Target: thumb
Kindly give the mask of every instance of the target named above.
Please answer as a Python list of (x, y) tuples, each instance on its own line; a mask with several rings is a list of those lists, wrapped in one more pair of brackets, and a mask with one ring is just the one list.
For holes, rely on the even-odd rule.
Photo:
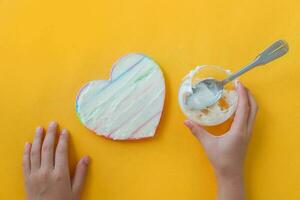
[(83, 156), (85, 157), (81, 158), (76, 167), (74, 176), (72, 182), (72, 187), (73, 199), (78, 200), (80, 196), (80, 194), (82, 190), (85, 179), (86, 178), (87, 170), (89, 164), (90, 158), (87, 156)]
[(197, 124), (196, 124), (190, 120), (185, 120), (184, 123), (190, 130), (195, 137), (201, 142), (203, 143), (205, 139), (209, 136), (209, 134), (204, 128)]

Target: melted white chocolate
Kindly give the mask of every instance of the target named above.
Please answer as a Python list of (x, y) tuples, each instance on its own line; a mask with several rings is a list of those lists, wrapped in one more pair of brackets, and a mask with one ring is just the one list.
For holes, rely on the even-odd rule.
[[(221, 99), (214, 104), (210, 106), (208, 106), (204, 109), (196, 110), (190, 108), (187, 104), (187, 98), (192, 92), (192, 80), (196, 73), (205, 66), (198, 66), (189, 73), (183, 80), (181, 86), (179, 90), (179, 103), (182, 110), (190, 119), (199, 124), (205, 126), (212, 126), (220, 124), (224, 122), (233, 115), (236, 109), (237, 105), (238, 96), (236, 90), (228, 90), (224, 89)], [(204, 106), (210, 103), (212, 98), (213, 98), (209, 91), (204, 89), (200, 92), (204, 93), (200, 94), (202, 99), (206, 97), (205, 102), (203, 99), (202, 103)], [(225, 73), (230, 74), (229, 69)], [(223, 104), (220, 102), (223, 101)]]

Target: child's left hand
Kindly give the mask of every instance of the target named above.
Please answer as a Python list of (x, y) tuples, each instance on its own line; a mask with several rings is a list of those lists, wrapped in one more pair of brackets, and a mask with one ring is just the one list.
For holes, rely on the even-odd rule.
[(32, 145), (29, 143), (26, 144), (23, 158), (23, 168), (25, 180), (26, 194), (27, 200), (79, 200), (86, 174), (89, 161), (89, 157), (84, 157), (78, 162), (74, 176), (72, 180), (70, 176), (68, 160), (68, 144), (69, 138), (67, 130), (63, 129), (59, 137), (58, 143), (55, 149), (55, 143), (58, 132), (57, 123), (53, 122), (49, 125), (46, 135), (44, 137), (44, 131), (42, 127), (38, 127), (36, 131), (36, 135)]

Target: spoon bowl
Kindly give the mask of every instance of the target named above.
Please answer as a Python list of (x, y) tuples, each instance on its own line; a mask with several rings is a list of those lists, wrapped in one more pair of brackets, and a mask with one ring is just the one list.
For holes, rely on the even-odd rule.
[[(222, 97), (223, 90), (223, 86), (222, 82), (217, 80), (213, 78), (207, 78), (195, 84), (192, 88), (192, 92), (193, 92), (187, 99), (187, 105), (188, 105), (190, 109), (203, 109), (214, 104), (216, 102)], [(202, 94), (207, 93), (206, 95), (201, 95), (200, 96), (201, 92)]]

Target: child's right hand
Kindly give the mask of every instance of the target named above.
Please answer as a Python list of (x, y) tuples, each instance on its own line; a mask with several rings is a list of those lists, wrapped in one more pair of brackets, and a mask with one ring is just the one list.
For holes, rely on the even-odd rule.
[[(219, 189), (223, 189), (224, 184), (233, 184), (232, 182), (242, 186), (243, 165), (247, 148), (251, 135), (258, 107), (254, 98), (252, 94), (240, 83), (238, 83), (237, 90), (239, 97), (237, 110), (235, 115), (234, 120), (229, 131), (225, 134), (221, 136), (215, 136), (207, 132), (205, 129), (189, 120), (185, 121), (185, 124), (202, 144), (209, 159), (215, 171), (218, 181), (219, 185)], [(232, 200), (237, 199), (243, 199), (241, 198), (233, 198), (232, 196), (229, 198), (221, 198), (224, 199), (228, 199)]]

